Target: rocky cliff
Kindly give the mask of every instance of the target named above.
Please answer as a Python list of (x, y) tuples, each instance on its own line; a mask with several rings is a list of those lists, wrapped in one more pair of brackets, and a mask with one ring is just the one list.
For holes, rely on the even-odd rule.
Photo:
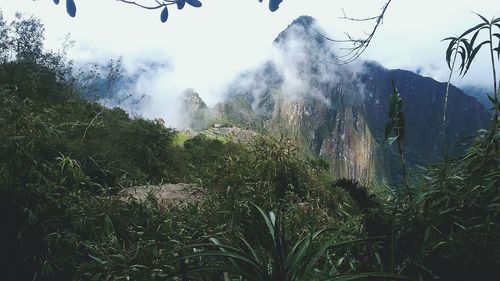
[[(272, 59), (259, 67), (241, 74), (229, 87), (226, 101), (216, 106), (216, 116), (220, 120), (266, 133), (290, 135), (300, 140), (313, 152), (331, 162), (332, 170), (336, 176), (358, 179), (364, 182), (380, 182), (387, 178), (396, 179), (398, 174), (395, 153), (383, 141), (383, 129), (387, 121), (388, 99), (392, 91), (391, 82), (393, 78), (402, 95), (407, 122), (406, 148), (411, 162), (423, 164), (438, 159), (442, 154), (443, 141), (441, 129), (445, 84), (404, 70), (389, 70), (374, 62), (359, 62), (354, 65), (334, 65), (335, 52), (331, 49), (332, 45), (310, 27), (315, 24), (311, 17), (299, 17), (275, 39), (276, 52)], [(447, 131), (447, 147), (453, 147), (467, 136), (472, 135), (480, 128), (487, 125), (488, 113), (482, 105), (456, 87), (451, 87)]]

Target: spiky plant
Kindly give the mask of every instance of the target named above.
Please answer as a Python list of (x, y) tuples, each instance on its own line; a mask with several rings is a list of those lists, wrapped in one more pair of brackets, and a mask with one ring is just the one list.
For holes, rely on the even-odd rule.
[(412, 280), (411, 278), (384, 272), (359, 272), (354, 268), (345, 271), (341, 265), (347, 258), (335, 255), (336, 250), (349, 246), (381, 239), (381, 237), (362, 238), (338, 242), (340, 232), (326, 236), (333, 229), (325, 229), (313, 231), (294, 242), (289, 239), (285, 229), (284, 216), (282, 212), (266, 212), (259, 207), (254, 205), (264, 222), (267, 235), (259, 239), (261, 245), (252, 245), (243, 237), (239, 237), (238, 244), (243, 246), (229, 246), (214, 238), (210, 238), (210, 243), (204, 243), (185, 246), (176, 252), (180, 254), (171, 261), (180, 264), (180, 270), (170, 275), (170, 279), (181, 275), (183, 280), (204, 280), (210, 276), (217, 279), (216, 275), (225, 280), (272, 281), (331, 280), (357, 280), (369, 278), (389, 278), (393, 280)]

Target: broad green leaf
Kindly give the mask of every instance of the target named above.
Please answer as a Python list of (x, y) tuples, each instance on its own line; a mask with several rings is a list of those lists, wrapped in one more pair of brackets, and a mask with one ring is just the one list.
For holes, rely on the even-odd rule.
[(269, 232), (272, 237), (273, 241), (274, 244), (276, 240), (275, 234), (274, 227), (275, 226), (271, 219), (261, 208), (254, 204), (253, 204), (255, 207), (259, 212), (263, 218), (265, 222)]
[[(231, 263), (237, 271), (241, 272), (243, 271), (247, 271), (248, 273), (247, 267), (243, 264), (237, 262), (233, 259), (230, 259)], [(219, 240), (213, 237), (208, 239), (216, 245), (220, 246), (224, 246)], [(226, 248), (222, 247), (218, 247), (218, 251), (219, 250), (222, 252), (228, 252), (228, 250)], [(255, 255), (253, 257), (256, 262), (258, 262), (258, 261), (255, 254), (252, 249), (252, 253)], [(239, 248), (237, 252), (236, 250), (236, 253), (243, 253), (243, 251), (240, 252)], [(248, 244), (246, 241), (244, 242)]]
[[(236, 252), (228, 251), (222, 251), (218, 249), (214, 250), (204, 250), (200, 252), (186, 254), (179, 257), (173, 260), (184, 260), (193, 258), (206, 257), (221, 257), (225, 258), (234, 259), (239, 262), (242, 262), (251, 267), (252, 269), (263, 272), (267, 271), (259, 264), (251, 258), (247, 257), (245, 253)], [(223, 245), (217, 245), (217, 247), (230, 248)]]
[(258, 261), (258, 257), (255, 250), (253, 248), (248, 241), (241, 236), (239, 236), (239, 239), (243, 242), (250, 252), (255, 260)]
[(399, 138), (396, 136), (394, 137), (389, 137), (388, 140), (389, 146), (393, 146), (391, 145)]

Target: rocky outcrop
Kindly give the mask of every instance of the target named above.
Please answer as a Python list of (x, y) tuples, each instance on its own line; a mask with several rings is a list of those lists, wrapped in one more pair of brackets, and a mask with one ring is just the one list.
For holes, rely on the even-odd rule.
[(165, 207), (172, 206), (186, 205), (187, 204), (202, 201), (206, 196), (205, 191), (193, 184), (180, 183), (176, 184), (166, 184), (158, 186), (152, 185), (138, 186), (125, 189), (118, 194), (118, 198), (123, 201), (137, 200), (137, 201), (141, 202), (145, 200), (150, 196), (157, 200), (160, 205)]
[[(258, 68), (240, 75), (229, 88), (227, 101), (217, 106), (217, 117), (238, 125), (266, 133), (287, 134), (300, 140), (314, 153), (329, 160), (336, 176), (356, 179), (365, 182), (380, 182), (386, 177), (394, 179), (400, 170), (397, 164), (396, 152), (384, 143), (384, 127), (387, 121), (388, 99), (392, 92), (391, 79), (395, 81), (403, 97), (407, 131), (405, 147), (410, 162), (423, 164), (438, 159), (442, 154), (443, 141), (440, 137), (445, 84), (404, 70), (389, 70), (374, 62), (362, 62), (355, 65), (342, 66), (331, 63), (335, 55), (327, 41), (311, 28), (315, 23), (311, 17), (300, 17), (277, 37), (274, 43), (278, 55)], [(483, 106), (456, 87), (450, 87), (449, 112), (447, 128), (447, 146), (452, 147), (468, 135), (474, 135), (479, 128), (487, 126), (489, 116)]]
[(213, 114), (212, 110), (208, 108), (204, 101), (201, 98), (198, 93), (191, 89), (187, 89), (189, 90), (184, 91), (182, 106), (180, 112), (183, 122), (178, 126), (180, 130), (189, 131), (199, 131), (203, 130), (207, 128), (212, 124), (213, 120)]

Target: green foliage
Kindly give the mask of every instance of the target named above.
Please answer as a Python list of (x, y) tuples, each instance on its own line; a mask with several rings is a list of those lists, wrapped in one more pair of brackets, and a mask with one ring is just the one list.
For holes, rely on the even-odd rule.
[(6, 61), (8, 57), (8, 52), (10, 44), (11, 44), (9, 34), (9, 27), (3, 17), (3, 14), (0, 10), (0, 62), (2, 63)]
[(500, 181), (500, 156), (497, 149), (500, 136), (498, 132), (484, 131), (478, 137), (476, 142), (466, 154), (455, 159), (449, 159), (429, 168), (428, 177), (414, 200), (418, 211), (416, 215), (407, 212), (406, 208), (399, 210), (397, 215), (398, 233), (401, 251), (407, 254), (412, 253), (409, 257), (408, 271), (421, 271), (427, 278), (438, 277), (444, 280), (472, 280), (478, 278), (482, 280), (494, 280), (499, 273), (500, 239), (500, 211), (499, 207)]
[[(481, 18), (482, 22), (471, 28), (470, 28), (457, 37), (449, 37), (442, 40), (450, 42), (446, 52), (446, 60), (451, 70), (451, 54), (455, 52), (455, 51), (459, 53), (461, 57), (461, 62), (459, 66), (460, 74), (465, 76), (480, 49), (485, 45), (492, 45), (492, 52), (496, 52), (499, 57), (500, 55), (500, 18), (494, 18), (490, 21), (481, 15), (476, 14)], [(476, 41), (479, 35), (483, 30), (487, 31), (490, 35), (488, 39), (478, 43)], [(498, 39), (498, 47), (494, 44), (493, 39)], [(471, 34), (473, 35), (470, 39), (465, 38)], [(494, 30), (498, 28), (498, 32)]]
[[(293, 139), (258, 136), (251, 144), (245, 145), (222, 141), (204, 136), (179, 136), (175, 130), (163, 127), (160, 123), (139, 118), (131, 118), (120, 108), (111, 109), (78, 97), (70, 64), (63, 55), (44, 52), (37, 39), (24, 36), (27, 31), (43, 39), (43, 28), (37, 20), (16, 18), (18, 34), (1, 33), (7, 25), (0, 17), (0, 174), (0, 218), (4, 224), (0, 236), (0, 258), (4, 262), (3, 280), (164, 280), (171, 277), (220, 280), (229, 276), (246, 280), (388, 280), (417, 278), (421, 280), (494, 280), (500, 275), (500, 156), (497, 149), (500, 136), (497, 125), (479, 133), (476, 141), (466, 154), (429, 167), (425, 178), (411, 190), (415, 200), (393, 194), (377, 195), (353, 181), (343, 180), (332, 184), (325, 161), (309, 157)], [(201, 202), (174, 207), (162, 205), (152, 196), (140, 201), (115, 195), (127, 186), (176, 181), (196, 182), (206, 189), (207, 194)], [(404, 140), (404, 123), (401, 98), (394, 84), (386, 136), (393, 133), (398, 144)], [(107, 87), (112, 92), (112, 81), (120, 76), (119, 63), (113, 63)], [(5, 44), (9, 40), (31, 40), (23, 48)]]
[[(4, 263), (3, 280), (102, 280), (131, 278), (135, 280), (151, 280), (164, 269), (161, 261), (167, 257), (162, 254), (176, 244), (196, 237), (196, 232), (204, 226), (200, 221), (197, 206), (182, 212), (175, 209), (164, 211), (153, 199), (142, 203), (120, 201), (110, 195), (125, 185), (153, 182), (172, 181), (181, 176), (176, 172), (182, 168), (175, 157), (183, 157), (182, 151), (172, 143), (177, 132), (154, 122), (138, 118), (132, 120), (122, 109), (107, 109), (94, 102), (85, 101), (75, 94), (70, 64), (63, 56), (43, 52), (32, 57), (18, 54), (13, 45), (5, 52), (14, 54), (15, 60), (1, 61), (0, 69), (0, 216), (4, 224), (0, 239), (0, 258)], [(30, 29), (44, 31), (38, 21), (29, 19)], [(42, 46), (34, 46), (33, 50), (43, 50)], [(26, 32), (21, 27), (18, 32)], [(24, 19), (16, 18), (22, 23)]]
[[(385, 137), (389, 142), (390, 146), (395, 141), (402, 142), (404, 141), (405, 129), (405, 123), (404, 114), (402, 109), (403, 101), (398, 90), (395, 85), (394, 80), (392, 80), (393, 93), (389, 101), (389, 120), (386, 125), (385, 130)], [(389, 137), (393, 131), (395, 135), (394, 137)]]
[(215, 177), (224, 161), (229, 158), (239, 157), (243, 153), (245, 152), (245, 148), (241, 145), (229, 142), (225, 143), (217, 139), (209, 138), (202, 134), (199, 134), (183, 142), (184, 152), (183, 160), (188, 163), (185, 173), (189, 178), (184, 179), (193, 182), (200, 182), (207, 187), (213, 187), (210, 181)]
[(32, 17), (28, 19), (23, 18), (22, 14), (16, 12), (15, 19), (11, 24), (11, 28), (13, 29), (14, 33), (12, 40), (17, 58), (21, 60), (37, 60), (42, 56), (43, 52), (44, 29), (39, 19), (36, 19)]
[[(401, 164), (404, 183), (405, 188), (410, 201), (413, 201), (412, 196), (412, 192), (409, 185), (406, 167), (406, 162), (404, 150), (404, 138), (406, 129), (405, 126), (405, 119), (402, 107), (403, 107), (403, 101), (398, 90), (395, 85), (394, 80), (391, 80), (392, 87), (393, 89), (393, 93), (389, 101), (389, 119), (386, 125), (385, 130), (385, 139), (387, 139), (390, 145), (396, 141)], [(394, 132), (395, 137), (388, 137)]]
[(211, 243), (190, 245), (180, 249), (181, 254), (173, 260), (181, 263), (180, 271), (172, 275), (174, 276), (184, 274), (183, 279), (187, 280), (188, 274), (201, 274), (200, 278), (210, 273), (214, 276), (223, 274), (232, 281), (234, 277), (240, 277), (244, 280), (267, 281), (275, 280), (284, 281), (315, 280), (363, 280), (367, 278), (379, 279), (386, 278), (408, 280), (412, 279), (393, 274), (380, 272), (358, 273), (356, 267), (351, 264), (344, 268), (344, 262), (350, 259), (341, 249), (356, 243), (370, 242), (373, 238), (359, 239), (337, 242), (341, 233), (340, 231), (319, 242), (320, 238), (333, 231), (332, 229), (325, 229), (311, 232), (301, 237), (296, 241), (291, 240), (287, 231), (287, 225), (284, 214), (280, 211), (267, 213), (259, 207), (254, 205), (264, 223), (264, 235), (258, 237), (257, 243), (252, 243), (243, 237), (239, 237), (240, 246), (231, 246), (221, 243), (218, 239), (210, 238)]
[[(500, 19), (499, 17), (489, 20), (479, 14), (475, 14), (480, 18), (482, 22), (473, 27), (470, 28), (457, 37), (450, 37), (443, 40), (450, 40), (450, 43), (446, 52), (446, 60), (451, 70), (453, 70), (450, 64), (451, 57), (451, 53), (460, 54), (461, 60), (459, 67), (461, 75), (465, 76), (480, 50), (485, 46), (489, 46), (489, 52), (491, 60), (491, 67), (493, 78), (493, 97), (488, 96), (494, 105), (494, 115), (493, 120), (497, 127), (498, 125), (498, 113), (500, 109), (498, 97), (500, 89), (498, 89), (495, 59), (495, 52), (498, 61), (500, 58)], [(482, 37), (480, 37), (484, 30), (487, 32), (487, 38), (480, 42), (475, 42)], [(473, 37), (466, 38), (471, 35)]]

